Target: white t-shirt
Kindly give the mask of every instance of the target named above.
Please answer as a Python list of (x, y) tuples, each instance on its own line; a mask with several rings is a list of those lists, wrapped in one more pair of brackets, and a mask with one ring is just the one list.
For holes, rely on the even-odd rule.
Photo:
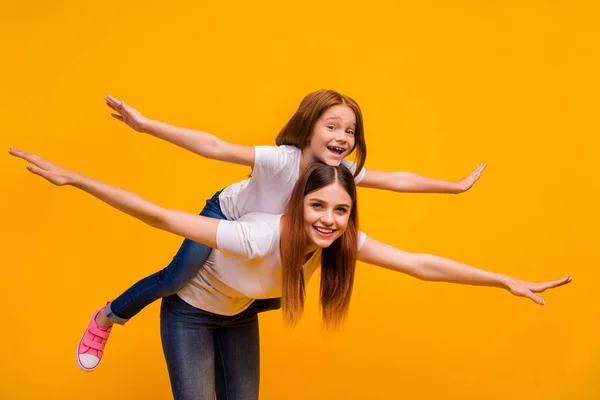
[[(275, 214), (283, 213), (295, 184), (299, 178), (301, 150), (294, 146), (281, 145), (283, 146), (255, 146), (255, 160), (251, 178), (242, 181), (231, 185), (224, 189), (219, 196), (221, 210), (228, 220), (238, 220), (244, 215), (253, 212), (259, 212)], [(344, 160), (342, 162), (354, 174), (357, 165), (350, 161)], [(366, 172), (364, 167), (355, 179), (356, 184), (361, 182)]]
[[(188, 304), (206, 311), (221, 315), (235, 315), (245, 310), (256, 299), (282, 297), (282, 270), (280, 254), (280, 225), (281, 215), (258, 213), (250, 213), (235, 221), (220, 220), (217, 231), (217, 245), (220, 250), (213, 250), (201, 270), (177, 294)], [(305, 282), (309, 281), (315, 271), (321, 264), (321, 249), (317, 249), (303, 267)], [(359, 235), (358, 250), (362, 247), (367, 236), (360, 231)]]

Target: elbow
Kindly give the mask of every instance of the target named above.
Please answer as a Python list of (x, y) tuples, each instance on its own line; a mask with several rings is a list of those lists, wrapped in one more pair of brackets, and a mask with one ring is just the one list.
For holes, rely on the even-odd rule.
[(145, 223), (152, 227), (162, 230), (169, 230), (169, 220), (167, 216), (169, 210), (165, 209), (162, 209), (152, 214), (147, 216), (144, 220)]
[(429, 254), (416, 254), (415, 257), (415, 278), (425, 281), (437, 281), (441, 280), (441, 276), (436, 273), (436, 268), (435, 268), (437, 257), (433, 255)]
[(216, 137), (214, 137), (209, 143), (203, 151), (204, 152), (203, 156), (210, 159), (218, 160), (222, 160), (224, 156), (223, 156), (225, 145), (224, 141)]

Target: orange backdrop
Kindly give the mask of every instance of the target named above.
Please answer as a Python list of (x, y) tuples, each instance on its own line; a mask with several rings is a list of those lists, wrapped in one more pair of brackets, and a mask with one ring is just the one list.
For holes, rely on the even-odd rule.
[[(215, 191), (246, 176), (249, 169), (207, 160), (131, 130), (111, 118), (102, 98), (106, 92), (123, 99), (152, 118), (208, 131), (225, 139), (246, 144), (270, 144), (307, 92), (328, 87), (353, 96), (363, 108), (369, 149), (367, 168), (410, 171), (457, 181), (483, 161), (490, 165), (479, 183), (464, 195), (413, 195), (360, 189), (360, 223), (367, 234), (410, 251), (434, 253), (534, 281), (573, 275), (572, 285), (543, 295), (548, 305), (541, 307), (500, 290), (427, 283), (360, 263), (348, 324), (340, 333), (324, 333), (319, 324), (316, 281), (311, 282), (305, 318), (296, 329), (284, 328), (279, 311), (261, 315), (261, 399), (600, 399), (600, 344), (595, 292), (598, 279), (598, 177), (599, 7), (595, 1), (396, 2), (347, 0), (325, 3), (311, 0), (286, 4), (279, 2), (192, 2), (136, 1), (96, 4), (66, 1), (11, 3), (3, 6), (0, 15), (2, 96), (1, 147), (21, 147), (102, 180), (130, 189), (166, 206), (197, 212)], [(75, 347), (92, 311), (140, 278), (167, 265), (182, 239), (150, 228), (71, 188), (56, 188), (27, 173), (24, 163), (5, 155), (0, 158), (0, 241), (3, 251), (0, 299), (2, 306), (0, 398), (17, 399), (117, 399), (170, 398), (170, 389), (159, 337), (158, 301), (125, 327), (115, 327), (103, 365), (94, 373), (82, 373), (75, 364)]]

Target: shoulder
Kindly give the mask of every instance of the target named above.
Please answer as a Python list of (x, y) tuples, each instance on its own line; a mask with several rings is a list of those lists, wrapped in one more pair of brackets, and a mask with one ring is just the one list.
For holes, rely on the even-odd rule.
[(246, 259), (258, 258), (267, 256), (279, 244), (280, 232), (280, 223), (281, 215), (268, 214), (255, 212), (247, 214), (235, 221), (220, 221), (219, 230), (217, 236), (217, 243), (220, 249), (225, 256), (237, 256)]
[(359, 231), (358, 236), (358, 241), (357, 246), (358, 244), (358, 250), (362, 250), (361, 249), (365, 243), (366, 239), (367, 239), (367, 235), (361, 231)]
[(277, 169), (282, 169), (300, 159), (301, 155), (301, 150), (294, 146), (282, 145), (280, 146), (255, 146), (255, 168), (259, 169), (263, 168), (267, 171), (272, 172)]
[(235, 222), (240, 223), (255, 231), (261, 230), (268, 231), (280, 231), (279, 225), (282, 215), (283, 214), (271, 214), (259, 212), (252, 212), (244, 215)]
[[(346, 160), (342, 160), (342, 164), (348, 168), (353, 175), (355, 174), (356, 170), (356, 164), (352, 161)], [(359, 173), (359, 174), (355, 176), (355, 183), (358, 184), (362, 181), (365, 176), (367, 170), (363, 167)]]
[(286, 145), (273, 146), (265, 145), (259, 145), (254, 147), (257, 154), (265, 155), (269, 155), (273, 154), (293, 156), (302, 152), (298, 147)]

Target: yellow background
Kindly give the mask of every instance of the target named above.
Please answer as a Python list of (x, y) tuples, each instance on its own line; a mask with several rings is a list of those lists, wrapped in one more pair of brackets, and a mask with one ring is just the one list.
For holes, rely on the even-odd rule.
[[(363, 108), (369, 152), (366, 168), (409, 171), (455, 181), (484, 161), (490, 166), (471, 192), (461, 195), (411, 195), (360, 189), (361, 228), (374, 237), (410, 251), (434, 253), (530, 280), (554, 279), (571, 274), (573, 284), (544, 295), (545, 308), (501, 290), (426, 283), (360, 263), (348, 324), (341, 333), (324, 333), (319, 326), (316, 280), (311, 282), (306, 315), (297, 329), (284, 328), (279, 311), (261, 315), (261, 399), (600, 399), (600, 347), (598, 321), (598, 179), (599, 7), (596, 1), (466, 1), (448, 2), (316, 1), (299, 2), (178, 2), (150, 1), (89, 3), (69, 1), (6, 3), (0, 12), (1, 98), (0, 147), (20, 147), (97, 178), (124, 187), (166, 206), (197, 212), (215, 191), (246, 176), (248, 169), (207, 160), (130, 129), (110, 117), (102, 95), (116, 95), (153, 118), (214, 133), (227, 140), (247, 144), (270, 144), (307, 92), (328, 87), (353, 96)], [(82, 373), (75, 364), (75, 348), (92, 311), (140, 278), (165, 266), (179, 247), (180, 238), (150, 228), (71, 188), (57, 188), (27, 173), (24, 162), (5, 155), (0, 158), (1, 274), (0, 399), (143, 399), (171, 397), (159, 336), (158, 301), (127, 326), (114, 328), (103, 364), (93, 373)]]

